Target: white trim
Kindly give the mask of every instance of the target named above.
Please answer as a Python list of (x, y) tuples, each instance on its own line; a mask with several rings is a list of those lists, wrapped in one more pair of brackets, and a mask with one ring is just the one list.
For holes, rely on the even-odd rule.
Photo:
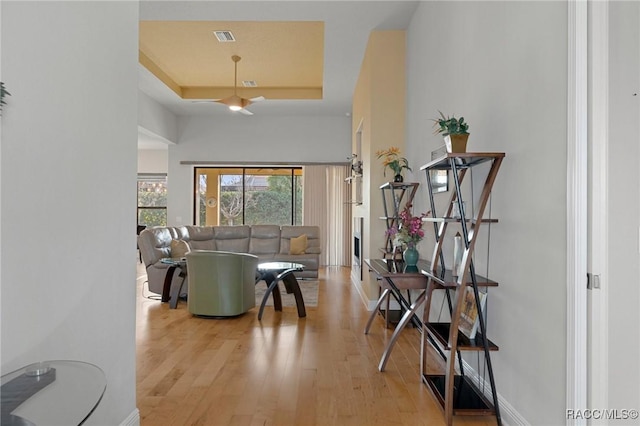
[(595, 289), (590, 292), (591, 308), (589, 315), (589, 356), (588, 375), (589, 379), (588, 398), (588, 407), (609, 407), (608, 398), (608, 306), (608, 208), (609, 204), (607, 188), (609, 155), (608, 151), (609, 97), (608, 89), (609, 79), (609, 0), (590, 1), (590, 21), (589, 25), (590, 47), (590, 103), (591, 181), (591, 203), (589, 210), (591, 217), (589, 233), (590, 249), (590, 272), (594, 275), (599, 275), (600, 289)]
[[(502, 424), (506, 426), (518, 425), (519, 426), (528, 426), (531, 424), (498, 392), (498, 398)], [(478, 373), (467, 361), (463, 360), (463, 365), (465, 376), (470, 379), (489, 401), (493, 401), (493, 396), (491, 390), (491, 384), (478, 374)]]
[(140, 426), (140, 414), (138, 409), (136, 408), (121, 424), (120, 422), (120, 426)]
[[(566, 379), (566, 409), (587, 409), (587, 320), (586, 311), (587, 291), (586, 287), (587, 255), (587, 127), (588, 123), (587, 104), (588, 100), (587, 51), (588, 4), (586, 0), (569, 0), (568, 5), (568, 94), (567, 117), (567, 264), (567, 336), (566, 359), (567, 364)], [(567, 419), (566, 425), (586, 425), (586, 419)]]
[(375, 307), (377, 300), (369, 300), (368, 296), (364, 290), (363, 285), (362, 285), (364, 281), (361, 282), (359, 279), (357, 281), (352, 278), (352, 283), (356, 289), (363, 303), (368, 311), (372, 311)]

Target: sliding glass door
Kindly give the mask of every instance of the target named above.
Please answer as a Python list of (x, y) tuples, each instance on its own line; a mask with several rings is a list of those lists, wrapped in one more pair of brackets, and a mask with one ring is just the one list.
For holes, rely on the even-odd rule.
[(302, 168), (207, 168), (195, 168), (196, 197), (195, 202), (196, 217), (194, 222), (198, 225), (236, 225), (249, 224), (302, 225), (302, 191), (303, 183)]

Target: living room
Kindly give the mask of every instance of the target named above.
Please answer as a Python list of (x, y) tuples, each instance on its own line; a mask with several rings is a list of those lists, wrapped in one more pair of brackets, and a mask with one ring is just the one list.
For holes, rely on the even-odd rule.
[[(501, 348), (494, 359), (499, 392), (523, 420), (532, 424), (561, 424), (567, 421), (566, 408), (637, 408), (640, 392), (637, 377), (638, 341), (627, 336), (638, 331), (637, 251), (638, 207), (637, 85), (639, 5), (631, 2), (603, 2), (589, 7), (598, 19), (586, 21), (586, 4), (552, 2), (419, 2), (406, 29), (406, 131), (401, 145), (415, 172), (405, 177), (425, 183), (418, 171), (440, 143), (432, 133), (430, 120), (440, 111), (464, 115), (471, 124), (470, 151), (506, 152), (504, 167), (494, 187), (493, 214), (501, 220), (492, 232), (490, 269), (502, 285), (489, 303), (492, 333)], [(135, 189), (139, 111), (138, 20), (159, 19), (160, 10), (188, 20), (189, 9), (171, 2), (43, 3), (1, 2), (1, 76), (11, 94), (2, 112), (2, 203), (1, 218), (2, 374), (41, 359), (80, 359), (99, 365), (107, 373), (108, 391), (87, 424), (135, 424), (135, 380), (135, 252)], [(575, 361), (586, 351), (586, 311), (581, 268), (575, 268), (575, 223), (585, 223), (575, 191), (587, 189), (586, 177), (576, 179), (575, 166), (586, 155), (585, 128), (595, 135), (605, 125), (606, 156), (594, 155), (592, 161), (604, 161), (607, 193), (604, 201), (606, 238), (598, 244), (607, 255), (595, 258), (605, 263), (592, 273), (600, 275), (603, 288), (588, 297), (597, 303), (604, 293), (605, 326), (596, 337), (601, 341), (595, 360), (601, 367)], [(341, 161), (352, 153), (353, 117), (341, 116), (330, 123), (307, 118), (255, 116), (246, 140), (251, 140), (251, 160), (283, 161), (277, 151), (299, 145), (290, 161)], [(190, 218), (181, 205), (191, 206), (189, 168), (177, 157), (168, 159), (169, 190), (182, 198), (169, 201), (169, 217)], [(191, 140), (208, 138), (195, 133), (215, 131), (229, 139), (237, 135), (239, 117), (212, 124), (203, 119), (184, 118), (179, 129), (192, 131)], [(604, 83), (587, 83), (576, 70), (598, 70), (601, 62), (586, 63), (587, 37), (606, 46)], [(606, 112), (595, 119), (586, 119), (586, 94), (599, 95), (593, 88), (606, 89)], [(338, 147), (333, 151), (311, 136), (338, 123)], [(255, 144), (261, 125), (280, 129), (274, 138), (283, 137), (279, 145)], [(383, 181), (380, 163), (369, 157), (364, 166), (376, 171), (366, 191), (372, 195)], [(199, 153), (193, 144), (173, 147), (187, 154), (179, 157), (212, 159), (216, 146)], [(588, 397), (576, 383), (588, 382), (602, 385)], [(230, 153), (229, 161), (240, 161), (247, 152), (245, 148)], [(236, 12), (225, 19), (248, 19), (247, 14)], [(375, 217), (378, 206), (373, 202), (364, 207)], [(426, 210), (425, 199), (416, 203), (417, 212)], [(270, 4), (265, 16), (274, 16), (277, 6)], [(40, 245), (34, 268), (33, 245)], [(171, 182), (172, 172), (184, 178)], [(393, 145), (379, 140), (379, 148)], [(372, 4), (353, 2), (363, 8)]]

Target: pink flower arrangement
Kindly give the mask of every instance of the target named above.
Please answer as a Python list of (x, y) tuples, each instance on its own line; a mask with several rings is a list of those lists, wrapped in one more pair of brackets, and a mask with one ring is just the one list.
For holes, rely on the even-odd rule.
[(411, 212), (412, 204), (407, 204), (403, 210), (399, 214), (399, 226), (392, 226), (387, 232), (388, 235), (394, 238), (394, 244), (399, 245), (398, 243), (409, 246), (415, 246), (424, 236), (424, 231), (422, 228), (423, 223), (422, 219), (428, 216), (429, 213), (424, 213), (419, 216), (413, 216)]

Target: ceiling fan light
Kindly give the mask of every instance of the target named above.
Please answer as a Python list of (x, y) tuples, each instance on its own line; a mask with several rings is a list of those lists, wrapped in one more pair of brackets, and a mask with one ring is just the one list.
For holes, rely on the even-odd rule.
[(234, 111), (238, 111), (242, 109), (244, 105), (243, 106), (242, 98), (236, 95), (234, 95), (227, 99), (226, 102), (230, 110)]

